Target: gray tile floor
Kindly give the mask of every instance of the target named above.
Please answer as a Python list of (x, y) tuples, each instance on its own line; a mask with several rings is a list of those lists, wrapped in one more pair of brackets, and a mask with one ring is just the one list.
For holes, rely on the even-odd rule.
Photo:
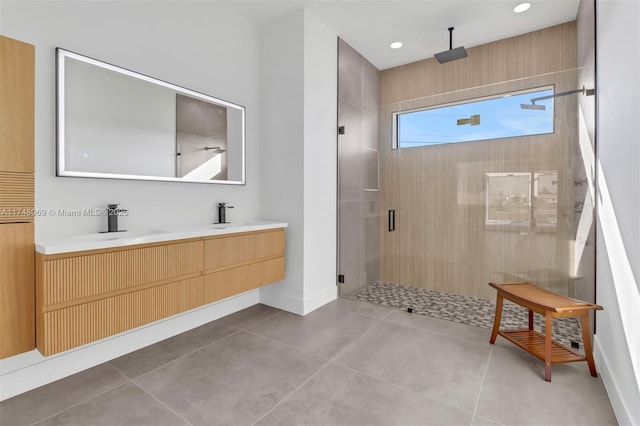
[(303, 317), (261, 305), (255, 306), (104, 364), (0, 403), (0, 425), (8, 425), (247, 425), (532, 425), (608, 425), (616, 422), (601, 379), (590, 377), (586, 363), (553, 365), (551, 384), (543, 381), (543, 363), (500, 338), (494, 346), (488, 344), (490, 330), (408, 313), (395, 309), (347, 299), (339, 299)]

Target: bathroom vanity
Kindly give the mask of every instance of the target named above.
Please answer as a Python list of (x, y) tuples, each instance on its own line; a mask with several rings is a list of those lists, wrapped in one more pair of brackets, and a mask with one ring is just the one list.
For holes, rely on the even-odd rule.
[(188, 229), (94, 234), (36, 243), (36, 346), (43, 355), (48, 356), (122, 332), (281, 280), (285, 274), (285, 223), (269, 222), (255, 222), (240, 224), (210, 225)]

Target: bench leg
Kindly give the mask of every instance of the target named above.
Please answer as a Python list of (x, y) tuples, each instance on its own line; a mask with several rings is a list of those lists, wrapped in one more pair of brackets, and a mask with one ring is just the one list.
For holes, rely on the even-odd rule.
[(494, 344), (496, 340), (500, 326), (503, 306), (503, 297), (499, 295), (497, 297), (495, 314), (494, 323), (490, 340), (490, 344)]
[(581, 316), (581, 325), (583, 342), (585, 354), (590, 372), (592, 377), (597, 377), (597, 374), (594, 361), (592, 350), (590, 329), (589, 318), (588, 314), (586, 314)]
[(545, 315), (545, 380), (549, 382), (551, 381), (551, 366), (552, 364), (551, 353), (552, 343), (551, 345), (552, 337), (552, 316), (548, 311)]
[(534, 326), (534, 314), (532, 310), (529, 310), (528, 313), (528, 328), (529, 330), (533, 330)]

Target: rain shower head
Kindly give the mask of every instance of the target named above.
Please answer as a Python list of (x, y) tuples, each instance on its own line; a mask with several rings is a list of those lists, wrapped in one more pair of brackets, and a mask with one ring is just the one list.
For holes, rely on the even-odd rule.
[(455, 27), (448, 28), (450, 41), (450, 46), (449, 50), (437, 53), (433, 56), (438, 60), (439, 63), (444, 63), (455, 60), (467, 57), (467, 53), (464, 47), (458, 47), (453, 50), (452, 43), (452, 33)]
[(530, 103), (532, 104), (520, 104), (521, 109), (534, 110), (544, 111), (546, 107), (545, 105), (538, 105), (534, 103)]
[(538, 105), (534, 102), (538, 101), (550, 99), (556, 99), (554, 98), (575, 94), (582, 94), (586, 96), (593, 96), (595, 93), (595, 89), (587, 89), (584, 85), (581, 89), (573, 90), (565, 92), (553, 94), (545, 96), (534, 98), (530, 100), (531, 104), (520, 104), (521, 109), (534, 110), (538, 110), (545, 111), (545, 105)]
[(437, 59), (439, 63), (443, 63), (463, 58), (467, 57), (466, 50), (462, 47), (458, 47), (456, 48), (441, 52), (434, 55), (436, 59)]

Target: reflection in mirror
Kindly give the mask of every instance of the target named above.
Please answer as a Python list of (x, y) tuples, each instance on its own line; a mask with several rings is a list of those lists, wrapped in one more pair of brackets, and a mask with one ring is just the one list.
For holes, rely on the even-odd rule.
[(219, 99), (61, 49), (57, 49), (58, 137), (57, 176), (66, 176), (238, 184), (245, 184), (245, 108)]
[(206, 179), (227, 179), (227, 173), (226, 155), (227, 149), (227, 119), (226, 108), (181, 95), (176, 95), (176, 162), (177, 176), (182, 178), (200, 176)]

